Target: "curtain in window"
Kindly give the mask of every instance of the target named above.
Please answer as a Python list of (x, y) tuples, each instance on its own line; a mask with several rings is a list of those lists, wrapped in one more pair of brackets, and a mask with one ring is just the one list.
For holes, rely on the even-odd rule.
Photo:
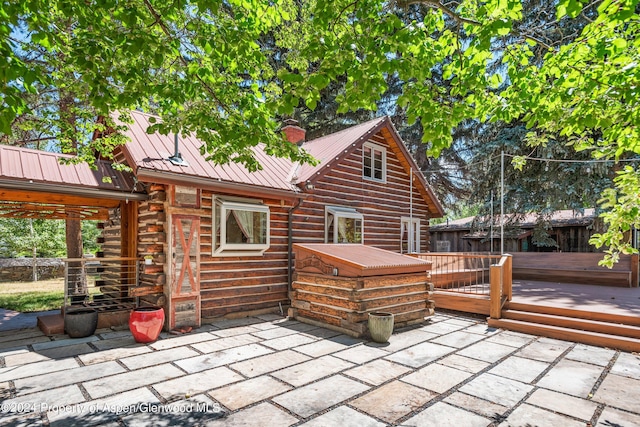
[(338, 221), (338, 242), (342, 243), (349, 242), (349, 239), (347, 229), (348, 225), (347, 222), (347, 218), (339, 218)]
[(253, 212), (240, 210), (232, 210), (233, 214), (242, 232), (247, 239), (247, 243), (255, 243), (254, 236), (253, 216)]

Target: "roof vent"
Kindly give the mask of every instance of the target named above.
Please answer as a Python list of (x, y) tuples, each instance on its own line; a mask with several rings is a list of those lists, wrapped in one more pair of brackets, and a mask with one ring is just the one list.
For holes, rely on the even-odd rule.
[(168, 159), (172, 164), (177, 166), (188, 167), (189, 165), (187, 161), (183, 159), (179, 151), (179, 140), (178, 133), (175, 134), (174, 143), (174, 154), (168, 158)]

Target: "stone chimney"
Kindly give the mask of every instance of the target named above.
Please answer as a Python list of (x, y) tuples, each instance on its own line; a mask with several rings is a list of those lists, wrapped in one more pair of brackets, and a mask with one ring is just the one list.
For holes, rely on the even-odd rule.
[(296, 145), (300, 145), (305, 142), (306, 130), (298, 126), (298, 121), (292, 118), (284, 120), (284, 126), (282, 127), (282, 131), (285, 135), (288, 141)]

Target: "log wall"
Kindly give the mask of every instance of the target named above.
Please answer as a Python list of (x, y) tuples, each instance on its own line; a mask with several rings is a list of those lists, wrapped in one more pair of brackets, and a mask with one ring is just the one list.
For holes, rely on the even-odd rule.
[(202, 196), (201, 220), (200, 275), (201, 303), (202, 317), (216, 317), (279, 307), (279, 305), (288, 305), (288, 211), (292, 202), (265, 198), (261, 199), (270, 209), (270, 248), (261, 256), (226, 257), (212, 256), (212, 192), (204, 190)]
[[(294, 220), (294, 243), (325, 243), (325, 206), (341, 206), (354, 208), (364, 215), (364, 244), (400, 253), (401, 217), (410, 217), (410, 195), (412, 191), (410, 187), (409, 176), (385, 139), (377, 133), (370, 141), (387, 148), (387, 170), (386, 183), (362, 179), (362, 148), (358, 149), (338, 163), (328, 163), (323, 177), (314, 183), (316, 187), (295, 211)], [(413, 195), (413, 219), (420, 219), (420, 250), (425, 251), (429, 249), (428, 230), (429, 209), (414, 182)]]

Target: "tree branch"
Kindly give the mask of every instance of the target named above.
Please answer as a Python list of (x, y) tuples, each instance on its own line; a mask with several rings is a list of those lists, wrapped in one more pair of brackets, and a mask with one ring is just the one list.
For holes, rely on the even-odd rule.
[[(406, 7), (413, 4), (420, 4), (440, 10), (446, 15), (459, 24), (466, 24), (474, 26), (482, 26), (481, 22), (460, 16), (454, 10), (435, 0), (396, 0), (397, 4), (402, 7)], [(524, 34), (514, 31), (517, 34), (540, 45), (548, 50), (552, 50), (553, 48), (538, 38), (534, 36)]]

